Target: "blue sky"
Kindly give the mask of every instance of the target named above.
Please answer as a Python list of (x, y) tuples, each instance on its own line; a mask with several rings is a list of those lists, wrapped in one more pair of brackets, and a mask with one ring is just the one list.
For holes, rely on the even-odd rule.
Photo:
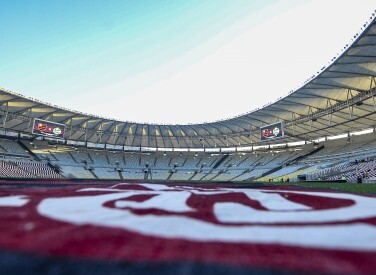
[[(65, 107), (103, 116), (126, 120), (166, 123), (180, 123), (209, 121), (233, 116), (253, 109), (288, 92), (323, 66), (344, 46), (370, 15), (376, 6), (373, 1), (269, 0), (252, 1), (246, 0), (181, 0), (87, 1), (1, 0), (0, 8), (0, 86), (22, 94)], [(275, 89), (266, 84), (271, 74), (290, 71), (289, 80)], [(314, 50), (324, 41), (329, 44), (326, 50)], [(305, 36), (309, 31), (313, 40), (308, 42)], [(295, 42), (297, 36), (306, 41)], [(299, 67), (306, 63), (308, 67), (303, 70)], [(292, 70), (299, 66), (298, 73)]]

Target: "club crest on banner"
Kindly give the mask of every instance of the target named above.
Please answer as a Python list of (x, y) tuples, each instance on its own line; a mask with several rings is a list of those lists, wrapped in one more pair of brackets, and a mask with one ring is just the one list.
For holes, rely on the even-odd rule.
[[(320, 192), (277, 190), (234, 189), (224, 188), (210, 189), (152, 184), (140, 184), (144, 190), (133, 190), (126, 184), (119, 184), (111, 188), (86, 188), (76, 191), (82, 195), (59, 198), (47, 198), (41, 201), (37, 208), (39, 214), (47, 218), (79, 225), (91, 225), (123, 229), (140, 234), (170, 239), (175, 238), (204, 242), (211, 241), (268, 244), (276, 243), (286, 245), (330, 249), (376, 251), (376, 229), (374, 225), (357, 221), (376, 217), (376, 198), (350, 194)], [(319, 199), (327, 201), (328, 207), (319, 209), (301, 202), (300, 197), (309, 198), (313, 201)], [(235, 196), (242, 197), (242, 202), (230, 200)], [(350, 241), (343, 241), (347, 235)], [(353, 234), (356, 230), (362, 234)]]

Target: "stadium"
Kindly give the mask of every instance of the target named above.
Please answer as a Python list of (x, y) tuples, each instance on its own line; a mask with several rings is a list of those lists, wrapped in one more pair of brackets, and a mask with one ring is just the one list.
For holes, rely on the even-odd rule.
[(141, 123), (93, 115), (44, 102), (4, 88), (0, 88), (0, 250), (0, 270), (2, 274), (119, 274), (293, 274), (297, 273), (372, 274), (376, 271), (376, 18), (373, 13), (342, 52), (298, 88), (270, 103), (238, 116), (206, 123), (176, 124)]

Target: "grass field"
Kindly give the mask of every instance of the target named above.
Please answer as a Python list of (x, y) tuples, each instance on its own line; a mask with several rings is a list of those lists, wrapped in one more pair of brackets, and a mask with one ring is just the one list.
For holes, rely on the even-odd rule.
[(264, 184), (267, 184), (265, 185), (293, 186), (297, 186), (309, 188), (318, 188), (335, 190), (349, 192), (353, 193), (370, 194), (376, 194), (376, 184), (362, 183), (363, 184), (355, 183), (344, 183), (322, 182), (313, 182), (315, 183), (309, 182), (269, 182)]
[[(232, 182), (232, 184), (236, 184), (238, 188), (240, 186), (246, 187), (250, 186), (262, 188), (264, 186), (285, 186), (310, 188), (315, 189), (322, 189), (340, 191), (352, 193), (367, 194), (376, 195), (376, 184), (362, 183), (351, 183), (329, 182)], [(111, 183), (124, 182), (128, 180), (104, 180), (100, 181), (92, 180), (53, 180), (53, 184), (51, 184), (51, 180), (47, 179), (42, 180), (40, 179), (15, 179), (11, 180), (7, 179), (0, 179), (0, 185), (8, 186), (9, 185), (21, 187), (37, 187), (42, 185), (46, 187), (48, 186), (55, 187), (68, 185), (74, 185), (78, 183), (86, 184)], [(146, 182), (164, 184), (174, 183), (187, 184), (187, 181), (170, 181), (149, 180)], [(210, 181), (196, 181), (189, 184), (214, 184)], [(129, 181), (132, 182), (143, 182), (141, 181)], [(222, 182), (225, 184), (230, 182)]]

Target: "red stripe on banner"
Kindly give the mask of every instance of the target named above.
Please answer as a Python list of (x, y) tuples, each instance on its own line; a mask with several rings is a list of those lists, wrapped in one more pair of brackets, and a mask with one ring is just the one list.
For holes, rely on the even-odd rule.
[(328, 200), (328, 199), (324, 197), (316, 196), (314, 197), (302, 194), (295, 194), (291, 193), (287, 194), (281, 193), (276, 192), (276, 194), (279, 194), (283, 196), (287, 199), (294, 202), (304, 204), (313, 208), (317, 210), (321, 210), (340, 207), (348, 207), (354, 204), (354, 201), (347, 199), (334, 199)]

